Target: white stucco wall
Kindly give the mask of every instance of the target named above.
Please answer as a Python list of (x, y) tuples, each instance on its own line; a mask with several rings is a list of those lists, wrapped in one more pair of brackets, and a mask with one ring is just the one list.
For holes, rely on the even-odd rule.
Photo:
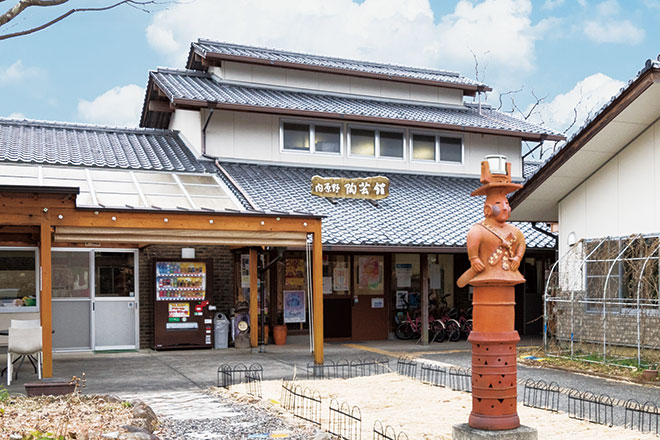
[(202, 137), (201, 128), (202, 130), (201, 112), (196, 110), (185, 110), (177, 109), (173, 114), (171, 119), (169, 129), (181, 131), (180, 132), (186, 143), (194, 152), (199, 157), (202, 153)]
[[(405, 148), (405, 159), (370, 158), (349, 156), (347, 150), (347, 123), (343, 123), (343, 150), (341, 154), (320, 154), (316, 153), (281, 151), (280, 140), (280, 116), (274, 115), (216, 110), (207, 129), (207, 154), (227, 159), (238, 159), (252, 161), (263, 161), (326, 167), (349, 167), (365, 169), (380, 169), (384, 170), (480, 176), (480, 164), (486, 154), (504, 154), (512, 164), (512, 174), (515, 179), (520, 179), (522, 175), (520, 155), (521, 149), (521, 139), (512, 137), (442, 131), (436, 133), (459, 135), (463, 136), (463, 164), (414, 161), (409, 160), (410, 146), (407, 142)], [(296, 121), (314, 121), (316, 120), (296, 118)], [(372, 126), (368, 124), (360, 124), (361, 127)], [(379, 124), (372, 127), (387, 127)]]
[(584, 238), (596, 238), (610, 236), (626, 236), (638, 233), (660, 233), (660, 191), (656, 191), (660, 179), (660, 122), (655, 122), (633, 141), (559, 202), (560, 254), (564, 254), (568, 248), (567, 239), (571, 232), (575, 233), (577, 240)]
[(212, 67), (208, 70), (222, 79), (316, 90), (410, 100), (459, 105), (463, 103), (463, 94), (462, 90), (432, 86), (412, 84), (382, 80), (319, 72), (315, 72), (284, 68), (225, 61), (221, 67)]

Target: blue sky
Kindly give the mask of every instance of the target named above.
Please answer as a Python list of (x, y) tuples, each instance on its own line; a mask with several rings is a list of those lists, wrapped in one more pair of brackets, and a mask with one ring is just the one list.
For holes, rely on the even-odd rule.
[[(457, 70), (466, 76), (475, 77), (472, 51), (478, 56), (485, 81), (496, 90), (488, 96), (488, 103), (498, 106), (497, 93), (523, 88), (514, 98), (516, 104), (524, 114), (534, 101), (531, 90), (544, 99), (531, 120), (563, 131), (570, 124), (577, 105), (579, 123), (604, 102), (641, 69), (646, 59), (656, 57), (660, 51), (660, 0), (617, 1), (563, 0), (365, 0), (361, 1), (341, 0), (186, 0), (160, 7), (148, 14), (124, 6), (109, 12), (74, 15), (48, 29), (29, 36), (0, 41), (0, 116), (136, 126), (148, 71), (158, 66), (183, 67), (190, 41), (199, 37), (352, 58)], [(71, 7), (109, 3), (104, 0), (71, 0), (68, 6), (24, 12), (25, 17), (0, 34), (18, 30)], [(513, 108), (508, 97), (504, 109)]]

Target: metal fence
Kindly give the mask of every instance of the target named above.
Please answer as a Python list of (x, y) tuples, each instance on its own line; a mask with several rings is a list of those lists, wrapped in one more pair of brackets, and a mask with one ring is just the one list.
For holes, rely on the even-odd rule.
[(234, 365), (226, 364), (221, 364), (217, 370), (217, 386), (226, 388), (245, 382), (248, 390), (248, 394), (261, 396), (261, 383), (263, 379), (263, 366), (255, 362), (249, 366), (239, 363)]
[(260, 398), (262, 397), (262, 391), (263, 369), (260, 364), (252, 364), (249, 369), (245, 373), (245, 378), (246, 388), (247, 394)]
[(455, 391), (461, 391), (470, 393), (472, 392), (471, 379), (471, 375), (472, 373), (470, 368), (454, 367), (450, 367), (448, 371), (449, 380), (450, 388)]
[(398, 357), (397, 364), (397, 373), (403, 375), (408, 376), (412, 378), (416, 378), (417, 370), (417, 362), (411, 358), (406, 356)]
[(626, 428), (633, 429), (640, 431), (653, 433), (657, 435), (660, 434), (659, 427), (660, 412), (656, 403), (649, 401), (643, 404), (641, 404), (634, 399), (630, 399), (624, 404), (625, 412), (624, 424)]
[(524, 383), (523, 400), (523, 405), (540, 409), (548, 410), (554, 412), (559, 412), (560, 386), (555, 382), (550, 382), (549, 384), (542, 380), (536, 381), (529, 379)]
[(376, 420), (374, 424), (373, 431), (373, 440), (409, 440), (408, 436), (403, 432), (401, 432), (397, 435), (393, 427), (388, 425), (384, 426), (380, 420)]
[(328, 433), (336, 437), (341, 440), (361, 440), (362, 426), (361, 410), (356, 406), (351, 406), (344, 402), (340, 404), (338, 400), (334, 399), (330, 400), (329, 415), (329, 424)]
[(420, 381), (423, 383), (441, 387), (445, 387), (446, 383), (447, 369), (444, 367), (428, 363), (421, 363), (420, 366)]
[(658, 296), (660, 285), (660, 238), (656, 235), (635, 235), (628, 237), (609, 237), (597, 239), (582, 240), (570, 247), (553, 266), (546, 283), (544, 307), (544, 344), (547, 355), (624, 366), (646, 367), (660, 362), (660, 304)]
[(340, 359), (336, 361), (327, 360), (322, 364), (317, 364), (311, 361), (307, 365), (307, 379), (348, 379), (354, 377), (358, 377), (389, 373), (391, 371), (389, 365), (389, 358), (385, 357), (377, 358), (357, 358), (349, 360), (347, 359)]
[(607, 394), (595, 394), (589, 391), (582, 392), (571, 388), (568, 392), (568, 413), (570, 418), (585, 420), (602, 425), (613, 426), (613, 401)]
[(288, 382), (283, 380), (282, 387), (281, 401), (284, 408), (292, 413), (296, 417), (311, 423), (321, 429), (321, 413), (322, 401), (320, 393), (315, 390), (297, 385), (293, 382)]

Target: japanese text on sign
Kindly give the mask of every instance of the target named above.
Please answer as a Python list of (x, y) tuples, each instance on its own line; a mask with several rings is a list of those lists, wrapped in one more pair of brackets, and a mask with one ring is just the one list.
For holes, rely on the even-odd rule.
[(322, 197), (346, 198), (377, 199), (383, 199), (389, 196), (389, 178), (380, 176), (361, 178), (326, 178), (319, 176), (313, 176), (311, 183), (311, 194)]

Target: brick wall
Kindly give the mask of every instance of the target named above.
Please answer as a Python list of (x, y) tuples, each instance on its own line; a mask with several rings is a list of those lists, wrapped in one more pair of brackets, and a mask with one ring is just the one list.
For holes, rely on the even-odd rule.
[[(160, 259), (181, 259), (181, 252), (182, 246), (158, 245), (151, 245), (141, 249), (139, 255), (140, 333), (140, 348), (153, 347), (153, 307), (155, 294), (154, 289), (154, 270), (153, 261)], [(211, 303), (217, 306), (217, 311), (228, 315), (229, 310), (234, 304), (234, 276), (233, 255), (227, 246), (199, 246), (195, 248), (195, 259), (211, 259), (213, 264), (213, 289)]]

